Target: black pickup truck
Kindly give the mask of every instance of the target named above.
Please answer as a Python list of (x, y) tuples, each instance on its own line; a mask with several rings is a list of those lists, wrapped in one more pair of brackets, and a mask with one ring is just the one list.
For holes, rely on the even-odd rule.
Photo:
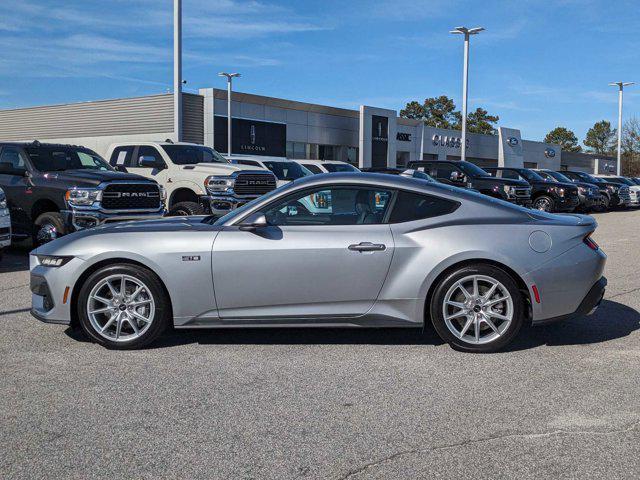
[(532, 170), (524, 168), (506, 167), (497, 167), (495, 168), (487, 168), (486, 171), (496, 178), (522, 180), (528, 182), (531, 186), (532, 208), (549, 212), (571, 212), (580, 205), (580, 201), (578, 187), (571, 182), (561, 183), (554, 181), (546, 180), (536, 172)]
[(0, 143), (0, 187), (4, 190), (11, 215), (13, 236), (17, 241), (31, 237), (36, 245), (45, 243), (67, 233), (95, 226), (107, 222), (158, 218), (164, 216), (164, 190), (155, 181), (136, 175), (114, 170), (108, 163), (92, 150), (79, 146), (51, 144), (34, 142), (30, 143)]
[(425, 172), (443, 183), (477, 190), (481, 193), (527, 207), (531, 206), (531, 187), (526, 181), (495, 178), (481, 168), (472, 163), (464, 161), (434, 161), (415, 161), (409, 162), (408, 168), (419, 169), (424, 168)]

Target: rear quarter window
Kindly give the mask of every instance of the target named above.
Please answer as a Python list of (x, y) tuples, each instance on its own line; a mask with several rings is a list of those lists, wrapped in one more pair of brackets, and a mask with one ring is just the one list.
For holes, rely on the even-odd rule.
[(402, 223), (445, 215), (454, 212), (460, 205), (458, 202), (434, 196), (414, 193), (412, 192), (399, 191), (392, 211), (389, 219), (389, 223)]

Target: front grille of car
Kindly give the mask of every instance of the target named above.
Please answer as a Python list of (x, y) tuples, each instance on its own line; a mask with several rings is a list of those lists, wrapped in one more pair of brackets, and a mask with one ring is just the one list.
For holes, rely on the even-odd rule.
[(525, 187), (517, 187), (514, 189), (514, 193), (515, 197), (520, 198), (529, 198), (531, 195), (531, 188)]
[(622, 203), (627, 203), (631, 201), (631, 199), (628, 187), (624, 186), (619, 188), (618, 195), (620, 198)]
[(276, 179), (274, 175), (269, 173), (262, 174), (260, 173), (240, 173), (236, 178), (234, 188), (235, 194), (242, 196), (259, 196), (268, 193), (276, 188)]
[(135, 184), (133, 183), (114, 183), (106, 186), (103, 192), (102, 201), (102, 208), (108, 210), (144, 210), (159, 209), (161, 206), (161, 198), (158, 184), (146, 183)]

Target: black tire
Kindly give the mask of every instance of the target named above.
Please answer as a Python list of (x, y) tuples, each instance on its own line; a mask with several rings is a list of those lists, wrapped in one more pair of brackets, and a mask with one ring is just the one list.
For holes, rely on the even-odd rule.
[[(120, 264), (102, 268), (90, 275), (83, 285), (79, 293), (76, 307), (80, 326), (84, 334), (92, 341), (110, 349), (136, 349), (144, 347), (156, 340), (165, 330), (170, 323), (172, 316), (170, 302), (161, 282), (154, 273), (143, 267), (130, 264)], [(116, 341), (107, 337), (110, 330), (104, 336), (93, 326), (88, 314), (89, 296), (94, 287), (109, 276), (126, 275), (143, 283), (149, 289), (143, 291), (154, 303), (154, 314), (150, 318), (150, 324), (146, 330), (142, 330), (146, 324), (138, 325), (142, 332), (140, 336), (127, 340)], [(123, 320), (122, 328), (125, 333), (127, 328), (133, 333), (132, 327)], [(106, 316), (111, 314), (106, 312), (103, 318), (106, 325)], [(119, 312), (118, 308), (114, 306), (114, 311)]]
[(182, 216), (203, 215), (206, 213), (204, 208), (201, 204), (194, 202), (180, 202), (171, 207), (166, 216)]
[(601, 209), (605, 212), (610, 210), (610, 206), (611, 200), (609, 196), (605, 195)]
[(541, 210), (547, 212), (555, 212), (555, 204), (554, 200), (550, 197), (546, 195), (540, 195), (533, 200), (532, 208), (537, 210)]
[(66, 234), (66, 230), (63, 216), (58, 212), (45, 212), (37, 217), (34, 223), (32, 239), (35, 247), (39, 246), (54, 240)]
[[(488, 353), (499, 351), (511, 343), (517, 335), (525, 320), (525, 303), (514, 279), (503, 270), (492, 265), (479, 263), (473, 265), (462, 267), (448, 274), (438, 282), (432, 296), (430, 307), (430, 314), (432, 323), (438, 335), (454, 349), (465, 352)], [(480, 275), (494, 279), (502, 285), (508, 292), (511, 298), (513, 309), (513, 313), (511, 321), (504, 329), (498, 337), (485, 343), (470, 343), (453, 334), (445, 322), (444, 311), (445, 296), (456, 283), (465, 278), (474, 275)], [(484, 328), (488, 334), (489, 324), (484, 324), (480, 331)], [(489, 298), (494, 299), (496, 292)], [(486, 287), (481, 294), (487, 291)], [(473, 326), (475, 334), (475, 323)], [(465, 316), (465, 321), (469, 318)]]

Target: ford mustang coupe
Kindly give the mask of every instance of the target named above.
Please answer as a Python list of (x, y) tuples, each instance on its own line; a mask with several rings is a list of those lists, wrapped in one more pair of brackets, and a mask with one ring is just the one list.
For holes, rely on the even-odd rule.
[(591, 313), (603, 298), (606, 280), (602, 275), (606, 256), (591, 238), (597, 222), (585, 215), (556, 215), (529, 210), (494, 198), (437, 183), (383, 174), (346, 173), (316, 175), (297, 180), (249, 203), (223, 217), (178, 217), (132, 223), (118, 223), (68, 235), (31, 252), (32, 315), (45, 322), (77, 325), (92, 340), (112, 349), (138, 348), (153, 342), (171, 323), (176, 328), (275, 327), (423, 327), (431, 323), (440, 337), (457, 349), (473, 352), (492, 352), (509, 345), (525, 322), (538, 324)]

